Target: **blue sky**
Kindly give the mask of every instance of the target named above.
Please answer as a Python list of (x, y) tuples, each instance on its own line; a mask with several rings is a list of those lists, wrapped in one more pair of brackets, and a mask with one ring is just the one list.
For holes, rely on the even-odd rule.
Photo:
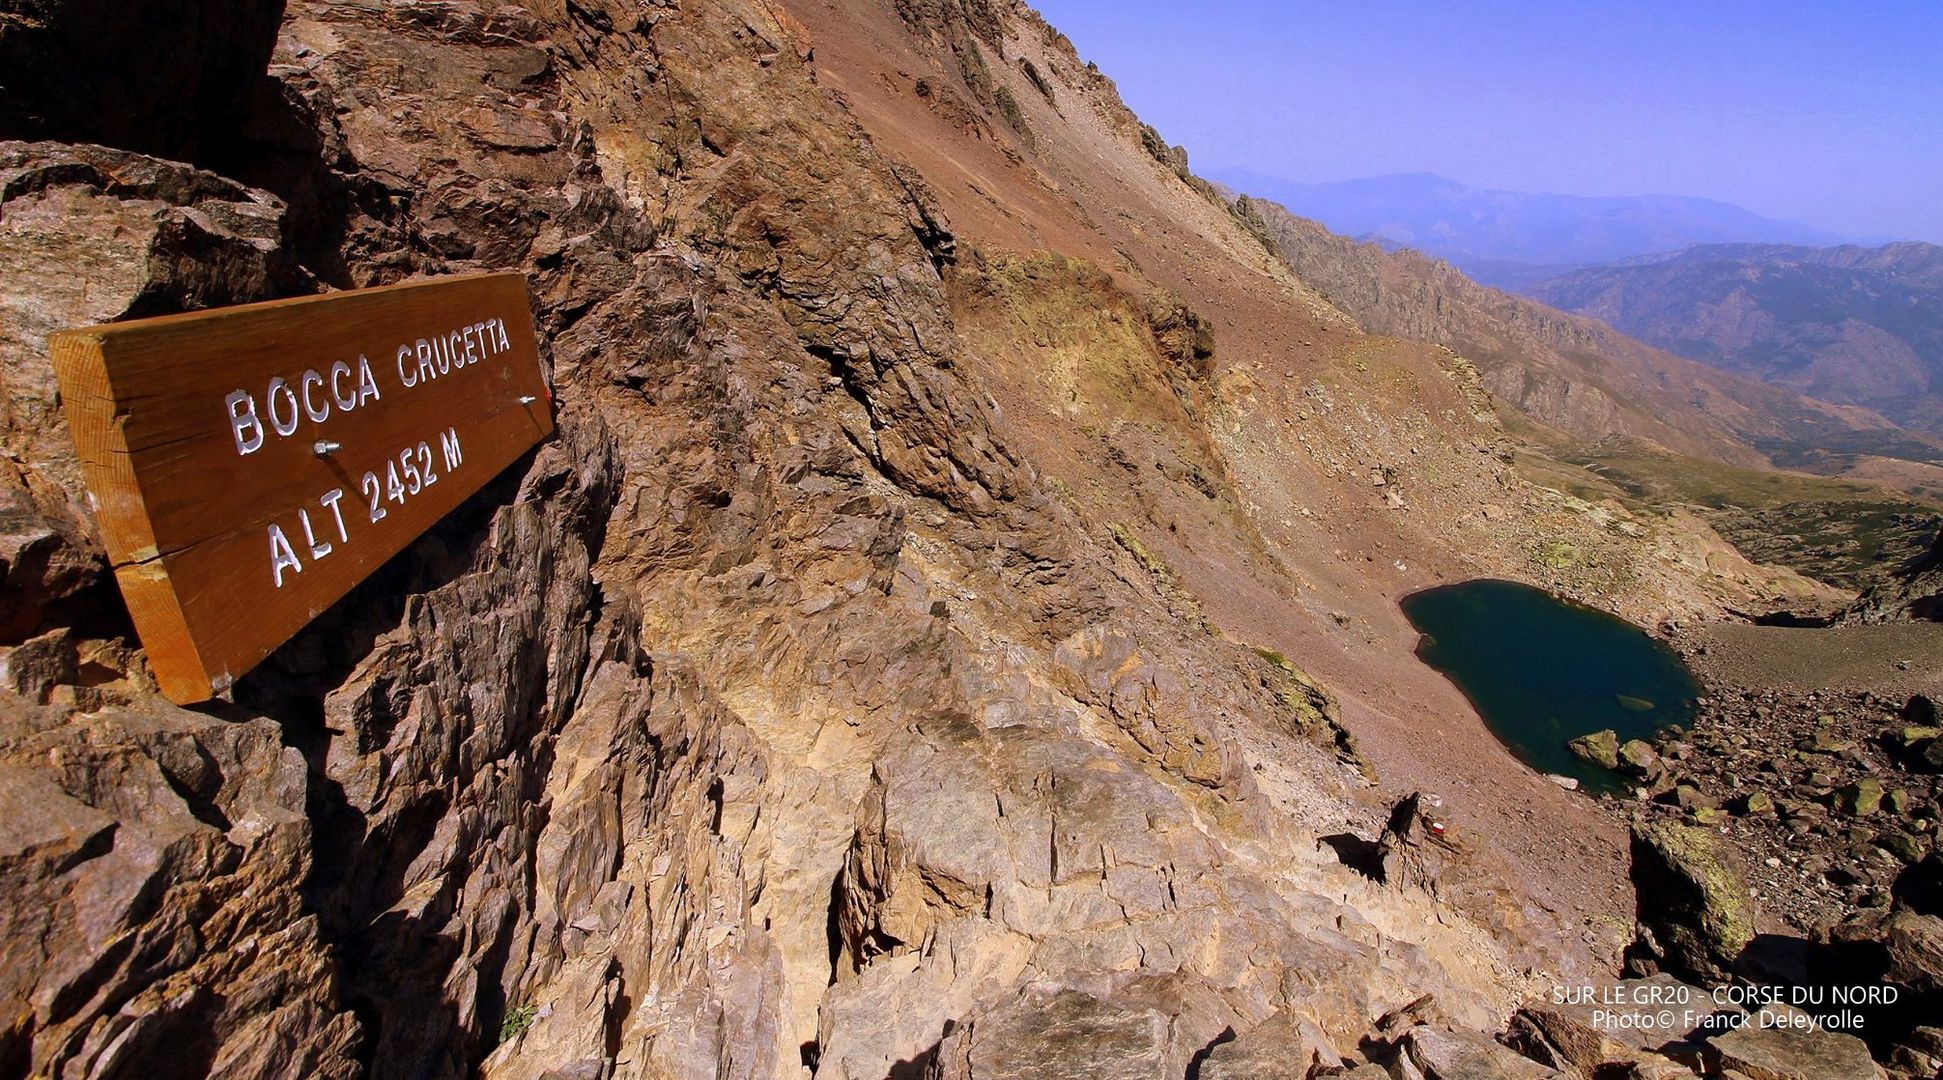
[(1203, 176), (1244, 168), (1300, 181), (1323, 181), (1404, 172), (1435, 172), (1478, 187), (1594, 195), (1660, 193), (1705, 196), (1850, 235), (1943, 240), (1943, 1), (1892, 2), (1692, 0), (1688, 3), (1491, 0), (1166, 3), (1158, 0), (1035, 0), (1043, 14), (1118, 83), (1124, 99), (1171, 142), (1183, 144)]

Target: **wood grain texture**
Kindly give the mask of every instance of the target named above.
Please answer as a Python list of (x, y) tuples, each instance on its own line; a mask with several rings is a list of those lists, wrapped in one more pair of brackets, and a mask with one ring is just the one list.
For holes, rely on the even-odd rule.
[(428, 281), (94, 327), (56, 334), (50, 346), (66, 409), (109, 557), (163, 693), (178, 703), (207, 701), (552, 431), (551, 399), (541, 371), (524, 278), (514, 273)]

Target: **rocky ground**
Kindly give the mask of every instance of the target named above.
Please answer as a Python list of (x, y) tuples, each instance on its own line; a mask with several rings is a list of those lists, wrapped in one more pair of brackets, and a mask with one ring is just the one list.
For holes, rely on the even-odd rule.
[[(1092, 1074), (1163, 1080), (1273, 1059), (1460, 1076), (1463, 1061), (1539, 1069), (1492, 1040), (1518, 1002), (1558, 972), (1595, 969), (1589, 922), (1622, 916), (1625, 834), (1612, 821), (1557, 842), (1582, 815), (1574, 797), (1521, 772), (1442, 679), (1411, 661), (1399, 594), (1479, 572), (1519, 576), (1652, 619), (1801, 591), (1801, 580), (1753, 567), (1692, 518), (1657, 520), (1531, 488), (1510, 468), (1509, 436), (1470, 364), (1449, 351), (1369, 337), (1279, 265), (1051, 28), (1020, 4), (601, 0), (519, 6), (469, 0), (290, 0), (274, 20), (238, 20), (228, 0), (194, 4), (192, 63), (129, 65), (155, 43), (89, 5), (49, 1), (0, 24), (0, 46), (66, 55), (62, 92), (0, 116), (0, 677), (0, 1073), (55, 1076), (780, 1078), (1022, 1077), (1080, 1046)], [(559, 430), (208, 708), (178, 709), (157, 696), (102, 555), (43, 349), (47, 332), (78, 325), (495, 268), (527, 275)], [(1408, 872), (1372, 874), (1340, 854), (1378, 845), (1397, 799), (1432, 775), (1465, 793), (1456, 839), (1401, 838)], [(220, 101), (187, 132), (166, 123), (186, 102)]]
[(1789, 628), (1722, 621), (1689, 627), (1676, 621), (1660, 628), (1706, 688), (1691, 726), (1622, 744), (1607, 731), (1572, 741), (1579, 756), (1626, 776), (1632, 794), (1601, 796), (1601, 804), (1629, 822), (1682, 821), (1716, 830), (1741, 851), (1767, 924), (1785, 932), (1810, 933), (1890, 903), (1896, 880), (1943, 845), (1943, 743), (1936, 701), (1943, 700), (1943, 625), (1918, 622)]
[(1621, 767), (1641, 784), (1632, 815), (1640, 820), (1679, 819), (1717, 828), (1745, 853), (1762, 911), (1802, 933), (1830, 925), (1864, 908), (1887, 906), (1894, 880), (1943, 842), (1943, 749), (1934, 704), (1924, 696), (1891, 702), (1871, 692), (1765, 690), (1725, 691), (1727, 697), (1709, 697), (1691, 730), (1667, 733), (1649, 749), (1633, 747)]
[(1938, 742), (1936, 701), (1943, 698), (1943, 630), (1933, 623), (1821, 628), (1765, 627), (1725, 624), (1675, 636), (1676, 645), (1709, 690), (1692, 729), (1659, 739), (1657, 776), (1632, 769), (1650, 793), (1639, 809), (1648, 817), (1686, 816), (1723, 829), (1746, 852), (1752, 880), (1770, 917), (1805, 933), (1886, 903), (1895, 878), (1943, 843), (1943, 743)]
[[(1664, 628), (1708, 689), (1691, 727), (1623, 743), (1605, 731), (1572, 742), (1580, 756), (1630, 778), (1632, 794), (1601, 796), (1598, 804), (1633, 829), (1632, 874), (1638, 896), (1638, 935), (1627, 956), (1634, 974), (1685, 978), (1697, 986), (1768, 987), (1786, 1000), (1800, 988), (1893, 987), (1901, 1002), (1847, 1013), (1831, 1008), (1790, 1020), (1786, 1008), (1722, 1022), (1735, 1030), (1693, 1033), (1694, 1046), (1660, 1051), (1710, 1069), (1751, 1051), (1763, 1060), (1748, 1075), (1873, 1077), (1879, 1061), (1896, 1077), (1934, 1077), (1943, 1069), (1943, 1032), (1933, 1026), (1943, 984), (1943, 734), (1937, 704), (1939, 627), (1919, 625), (1801, 628), (1714, 625)], [(1511, 1041), (1529, 1050), (1535, 1032), (1578, 1046), (1575, 1020), (1541, 1004), (1512, 1022)]]
[[(802, 6), (814, 32), (772, 4), (588, 0), (574, 5), (296, 0), (252, 31), (216, 2), (195, 6), (214, 64), (149, 69), (115, 62), (149, 43), (86, 4), (37, 4), (35, 20), (0, 19), (6, 49), (73, 51), (63, 94), (1, 119), (0, 207), (0, 672), (0, 1071), (10, 1075), (881, 1078), (958, 1065), (983, 1078), (1055, 1050), (1060, 1031), (1025, 1022), (1050, 997), (1098, 1033), (1093, 1060), (1172, 1079), (1225, 1034), (1277, 1023), (1335, 1056), (1395, 1042), (1372, 1025), (1431, 994), (1439, 1023), (1486, 1040), (1541, 972), (1590, 961), (1499, 851), (1453, 860), (1432, 888), (1371, 881), (1317, 839), (1378, 833), (1391, 802), (1342, 745), (1346, 715), (1311, 662), (1355, 651), (1359, 693), (1403, 722), (1452, 696), (1385, 626), (1394, 593), (1468, 566), (1468, 545), (1442, 534), (1462, 514), (1494, 560), (1521, 567), (1532, 530), (1600, 560), (1596, 579), (1617, 588), (1657, 550), (1576, 510), (1551, 514), (1490, 449), (1503, 433), (1452, 355), (1375, 341), (1310, 296), (1169, 161), (1050, 28), (1012, 4)], [(559, 430), (207, 709), (178, 709), (157, 696), (102, 555), (43, 346), (48, 332), (78, 325), (495, 268), (527, 275)], [(868, 70), (835, 62), (870, 27), (909, 62), (886, 123), (937, 124), (987, 151), (971, 181), (954, 163), (894, 156), (857, 119)], [(1007, 258), (981, 219), (1019, 206), (1093, 267)], [(143, 141), (86, 122), (107, 109), (167, 113), (192, 97), (233, 105), (192, 137), (137, 123)], [(1091, 176), (1102, 233), (1026, 164), (1032, 154)], [(1038, 322), (1101, 335), (1081, 343), (1001, 329), (1022, 303), (1062, 301)], [(1671, 570), (1642, 605), (1701, 610), (1714, 595)], [(1062, 108), (1109, 167), (1058, 147)], [(1617, 878), (1618, 832), (1579, 872)], [(996, 175), (1013, 184), (995, 210), (967, 193)], [(1246, 490), (1304, 501), (1262, 518)], [(1316, 449), (1285, 460), (1266, 431)]]

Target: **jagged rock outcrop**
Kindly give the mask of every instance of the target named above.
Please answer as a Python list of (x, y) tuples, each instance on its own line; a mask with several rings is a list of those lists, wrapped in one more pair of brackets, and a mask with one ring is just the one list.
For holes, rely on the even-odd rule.
[(1731, 1072), (1757, 1080), (1879, 1080), (1885, 1073), (1870, 1057), (1866, 1044), (1854, 1036), (1828, 1031), (1781, 1027), (1761, 1028), (1746, 1026), (1713, 1039), (1707, 1051), (1712, 1069)]
[[(47, 112), (41, 142), (0, 145), (5, 477), (8, 694), (0, 694), (0, 813), (6, 820), (0, 1063), (36, 1075), (656, 1077), (877, 1077), (918, 1068), (1000, 1075), (1049, 999), (1081, 1030), (1112, 1034), (1125, 1075), (1178, 1075), (1225, 1032), (1286, 1024), (1319, 1059), (1350, 1058), (1374, 1019), (1433, 992), (1458, 1026), (1490, 1031), (1523, 989), (1509, 947), (1421, 888), (1370, 884), (1307, 838), (1373, 821), (1372, 801), (1328, 710), (1161, 590), (1149, 562), (1055, 494), (976, 375), (954, 316), (952, 226), (916, 173), (886, 158), (818, 78), (802, 28), (765, 4), (588, 0), (564, 6), (292, 0), (267, 75), (182, 149), (222, 174), (129, 151), (142, 142)], [(231, 702), (192, 712), (158, 700), (105, 579), (41, 350), (45, 332), (65, 325), (502, 266), (526, 272), (556, 393), (559, 431), (237, 685)], [(1138, 345), (1184, 371), (1168, 398), (1205, 408), (1209, 323), (1152, 289)], [(1195, 499), (1241, 507), (1197, 427), (1175, 472)], [(256, 36), (208, 22), (194, 50), (218, 76), (255, 55)], [(965, 56), (1041, 24), (980, 6)]]
[(91, 618), (104, 601), (82, 595), (101, 582), (101, 551), (44, 346), (49, 333), (72, 326), (309, 292), (309, 278), (285, 249), (284, 206), (276, 196), (191, 167), (97, 146), (44, 143), (0, 143), (0, 258), (9, 286), (0, 292), (0, 348), (11, 361), (0, 369), (0, 597), (0, 641), (17, 641), (43, 625), (52, 613), (70, 621)]
[(1406, 1032), (1400, 1044), (1400, 1060), (1428, 1080), (1546, 1080), (1565, 1075), (1522, 1056), (1482, 1034), (1450, 1031), (1423, 1024)]
[(1734, 853), (1718, 835), (1705, 828), (1664, 821), (1633, 826), (1632, 875), (1637, 889), (1641, 935), (1635, 951), (1635, 966), (1651, 970), (1657, 966), (1710, 985), (1727, 979), (1739, 954), (1754, 938), (1756, 922), (1753, 901)]
[(309, 788), (304, 760), (270, 719), (199, 715), (135, 694), (131, 700), (78, 712), (71, 704), (34, 707), (11, 697), (0, 710), (0, 789), (6, 823), (0, 853), (6, 881), (0, 920), (6, 963), (0, 966), (0, 1065), (9, 1075), (139, 1076), (165, 1074), (252, 1077), (356, 1077), (359, 1023), (345, 1007), (327, 932), (301, 892), (315, 868), (312, 846), (320, 837), (305, 807)]
[(1312, 1021), (1295, 1014), (1279, 1013), (1236, 1037), (1216, 1042), (1200, 1055), (1197, 1076), (1201, 1080), (1305, 1080), (1314, 1070), (1341, 1068), (1344, 1062)]
[[(1734, 1004), (1715, 1004), (1708, 992), (1663, 973), (1643, 979), (1625, 979), (1591, 990), (1570, 987), (1571, 993), (1557, 992), (1551, 1000), (1528, 1003), (1510, 1020), (1505, 1041), (1527, 1056), (1558, 1069), (1590, 1076), (1630, 1070), (1633, 1075), (1682, 1076), (1688, 1066), (1699, 1067), (1706, 1039), (1748, 1022), (1745, 1010)], [(1665, 1009), (1668, 1002), (1683, 1003), (1678, 1013)]]
[(951, 1032), (939, 1049), (937, 1065), (926, 1072), (927, 1080), (1021, 1080), (1041, 1076), (1091, 1076), (1117, 1080), (1162, 1080), (1184, 1073), (1186, 1060), (1168, 1060), (1168, 1017), (1159, 1011), (1115, 1009), (1079, 991), (1065, 990), (1048, 995), (1029, 995)]

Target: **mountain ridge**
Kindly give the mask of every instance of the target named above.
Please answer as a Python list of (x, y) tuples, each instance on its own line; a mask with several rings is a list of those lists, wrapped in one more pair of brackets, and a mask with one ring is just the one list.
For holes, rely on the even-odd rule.
[(1297, 273), (1373, 331), (1431, 341), (1454, 349), (1479, 363), (1493, 392), (1534, 419), (1591, 441), (1619, 434), (1646, 438), (1678, 451), (1740, 464), (1766, 463), (1766, 450), (1795, 440), (1845, 442), (1853, 432), (1894, 432), (1894, 424), (1870, 411), (1824, 403), (1716, 369), (1633, 340), (1599, 321), (1477, 282), (1452, 263), (1341, 236), (1272, 202), (1242, 196), (1236, 204), (1241, 214), (1254, 217)]

